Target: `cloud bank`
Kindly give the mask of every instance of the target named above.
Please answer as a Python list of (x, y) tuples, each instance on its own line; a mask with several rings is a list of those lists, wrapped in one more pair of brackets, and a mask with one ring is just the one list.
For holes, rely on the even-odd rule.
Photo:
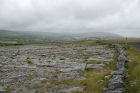
[(14, 30), (19, 31), (36, 31), (57, 32), (63, 32), (67, 33), (76, 32), (76, 33), (81, 32), (109, 32), (118, 34), (123, 36), (140, 37), (140, 6), (140, 1), (138, 0), (0, 0), (0, 29)]

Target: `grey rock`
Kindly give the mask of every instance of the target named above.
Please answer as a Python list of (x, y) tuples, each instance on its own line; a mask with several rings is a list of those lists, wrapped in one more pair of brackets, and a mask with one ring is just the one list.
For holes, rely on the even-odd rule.
[(124, 68), (120, 70), (118, 70), (113, 72), (114, 75), (122, 75), (125, 79), (128, 75), (127, 70)]
[(122, 91), (113, 91), (109, 90), (111, 91), (107, 91), (104, 93), (125, 93)]
[(61, 67), (60, 72), (69, 72), (73, 70), (72, 68), (62, 68)]
[(94, 65), (92, 64), (87, 64), (86, 68), (87, 67), (92, 67)]
[(108, 75), (104, 77), (104, 79), (108, 79), (112, 76), (110, 75)]
[(117, 70), (120, 70), (124, 68), (125, 64), (126, 63), (121, 62), (117, 62), (116, 67)]
[(118, 57), (118, 62), (128, 62), (129, 61), (125, 56), (121, 55)]
[(1, 85), (0, 88), (0, 93), (5, 93), (6, 91), (6, 89), (5, 91)]
[(110, 90), (114, 90), (118, 88), (125, 88), (125, 86), (123, 82), (115, 81), (117, 82), (110, 82), (108, 86), (108, 87)]
[(0, 68), (1, 67), (4, 65), (0, 64)]
[(71, 87), (73, 88), (62, 90), (58, 91), (61, 92), (71, 93), (73, 91), (83, 91), (83, 88), (79, 87)]

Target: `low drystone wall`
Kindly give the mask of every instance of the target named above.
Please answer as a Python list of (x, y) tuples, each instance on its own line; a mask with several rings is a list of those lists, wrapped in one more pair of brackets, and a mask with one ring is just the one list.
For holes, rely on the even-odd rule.
[(125, 67), (125, 63), (129, 62), (130, 61), (130, 57), (128, 57), (127, 58), (126, 53), (122, 47), (118, 44), (114, 44), (116, 49), (118, 50), (119, 56), (117, 60), (118, 61), (116, 65), (116, 71), (114, 71), (112, 72), (113, 76), (108, 82), (109, 82), (108, 87), (109, 88), (104, 88), (102, 89), (106, 92), (104, 93), (124, 93), (125, 91), (125, 83), (123, 82), (125, 78), (126, 79), (128, 75), (127, 70)]
[[(127, 44), (140, 44), (140, 42), (127, 42)], [(113, 42), (111, 43), (118, 44), (126, 44), (126, 42)]]

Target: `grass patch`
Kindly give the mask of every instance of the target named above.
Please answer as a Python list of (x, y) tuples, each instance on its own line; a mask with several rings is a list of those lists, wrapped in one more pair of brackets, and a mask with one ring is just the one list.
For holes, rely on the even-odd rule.
[(5, 43), (12, 44), (17, 44), (19, 42), (15, 41), (1, 41), (1, 43)]
[(127, 62), (125, 65), (126, 70), (127, 69), (129, 69), (129, 66)]
[(97, 64), (101, 64), (101, 62), (97, 62)]
[(38, 84), (31, 85), (31, 89), (36, 89), (44, 87), (43, 86), (43, 85), (36, 83)]
[[(110, 75), (111, 72), (110, 71), (106, 71), (100, 72), (100, 70), (98, 69), (89, 68), (85, 68), (85, 71), (83, 72), (80, 71), (79, 73), (81, 74), (78, 74), (82, 77), (83, 77), (87, 78), (84, 80), (80, 80), (79, 82), (79, 86), (85, 86), (84, 90), (85, 92), (83, 93), (104, 93), (104, 90), (103, 92), (102, 88), (107, 87), (108, 87), (108, 79), (104, 79), (105, 76)], [(117, 61), (110, 61), (108, 65), (107, 63), (106, 66), (103, 66), (107, 68), (108, 66), (110, 70), (116, 70), (116, 67)], [(118, 57), (118, 55), (114, 55), (114, 57)]]
[(89, 59), (89, 57), (84, 57), (84, 59)]
[(48, 61), (48, 63), (51, 63), (51, 61)]
[(129, 50), (130, 49), (130, 45), (128, 46), (123, 46), (124, 51), (125, 50)]
[(29, 60), (26, 62), (29, 64), (33, 64), (33, 62)]
[(108, 47), (111, 48), (115, 48), (115, 45), (109, 44), (108, 43)]
[[(79, 85), (84, 86), (85, 86), (84, 89), (85, 92), (83, 93), (93, 93), (94, 90), (94, 93), (103, 93), (103, 92), (102, 88), (107, 87), (108, 83), (108, 81), (106, 80), (102, 81), (104, 82), (100, 81), (104, 78), (105, 75), (111, 73), (109, 71), (101, 72), (97, 70), (91, 71), (92, 70), (88, 71), (90, 70), (83, 72), (83, 74), (79, 74), (84, 76), (87, 78), (85, 80), (81, 80), (79, 81)], [(85, 74), (87, 75), (84, 75)]]
[(60, 58), (60, 60), (65, 60), (65, 58)]
[(99, 40), (95, 41), (97, 43), (95, 44), (103, 45), (107, 45), (107, 43)]
[(94, 69), (93, 68), (87, 67), (85, 69), (86, 71), (90, 71)]
[(130, 56), (132, 61), (128, 62), (125, 66), (128, 70), (128, 72), (129, 76), (125, 82), (126, 82), (126, 93), (140, 93), (140, 87), (139, 89), (140, 85), (140, 51), (132, 46), (123, 46), (124, 49), (125, 47), (127, 55)]

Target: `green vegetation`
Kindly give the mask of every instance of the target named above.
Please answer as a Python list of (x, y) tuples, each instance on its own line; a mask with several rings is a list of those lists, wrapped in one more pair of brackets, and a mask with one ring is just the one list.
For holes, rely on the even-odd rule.
[(96, 43), (101, 43), (101, 41), (97, 40)]
[(27, 62), (29, 64), (33, 64), (33, 61), (32, 63), (29, 59)]
[(128, 46), (123, 46), (124, 51), (125, 50), (129, 50), (130, 49), (130, 45)]
[(38, 44), (42, 43), (41, 44), (43, 43), (44, 44), (48, 42), (61, 41), (66, 40), (70, 40), (73, 38), (71, 37), (67, 35), (68, 36), (63, 35), (53, 34), (52, 35), (48, 33), (47, 35), (47, 33), (43, 33), (39, 34), (39, 33), (37, 34), (33, 32), (27, 32), (23, 33), (25, 32), (19, 33), (21, 32), (16, 33), (18, 32), (6, 31), (0, 31), (0, 46), (4, 46), (17, 45), (31, 44), (40, 43)]
[[(85, 80), (75, 81), (80, 83), (79, 84), (78, 86), (85, 86), (84, 90), (85, 92), (83, 93), (93, 93), (94, 90), (94, 93), (104, 93), (104, 90), (103, 92), (102, 88), (107, 87), (108, 87), (108, 82), (109, 78), (104, 80), (104, 76), (110, 75), (111, 72), (110, 71), (106, 71), (100, 72), (100, 70), (98, 69), (89, 68), (85, 68), (85, 71), (79, 71), (80, 74), (79, 74), (82, 78), (82, 76), (86, 78)], [(116, 67), (117, 61), (112, 61), (110, 62), (108, 63), (110, 64), (107, 64), (102, 68), (107, 69), (109, 67), (110, 70), (116, 70)], [(102, 62), (89, 61), (91, 62), (88, 62), (88, 64), (93, 64), (91, 63), (96, 64), (94, 63), (98, 64)], [(118, 57), (117, 53), (113, 58), (117, 58)]]
[(28, 56), (26, 60), (30, 59), (29, 58)]
[(100, 45), (107, 45), (107, 43), (99, 40), (97, 40), (96, 43)]
[(60, 60), (65, 60), (65, 58), (60, 58)]
[(19, 42), (15, 41), (1, 41), (1, 43), (5, 43), (16, 44)]
[(81, 72), (80, 75), (86, 77), (86, 79), (85, 80), (81, 80), (79, 81), (79, 85), (84, 86), (86, 87), (84, 89), (85, 93), (93, 93), (94, 90), (94, 93), (103, 93), (103, 92), (102, 88), (107, 87), (108, 83), (108, 80), (103, 80), (102, 82), (102, 78), (103, 79), (105, 75), (111, 73), (109, 71), (101, 72), (100, 71), (95, 69), (94, 71), (92, 70), (86, 70), (85, 72)]
[(101, 62), (97, 62), (97, 64), (101, 64)]
[(126, 82), (126, 93), (140, 93), (140, 87), (139, 89), (140, 85), (140, 51), (132, 46), (124, 46), (123, 44), (123, 48), (126, 50), (127, 56), (130, 56), (132, 61), (128, 62), (125, 66), (128, 70), (128, 72), (129, 76), (125, 82)]
[(89, 57), (84, 57), (84, 59), (89, 59)]
[(125, 65), (126, 70), (127, 69), (129, 69), (129, 66), (127, 62)]
[(93, 71), (95, 69), (88, 67), (86, 67), (85, 70), (88, 71)]
[(115, 45), (109, 44), (108, 47), (111, 48), (115, 48)]
[(50, 59), (48, 62), (49, 63), (51, 63)]

